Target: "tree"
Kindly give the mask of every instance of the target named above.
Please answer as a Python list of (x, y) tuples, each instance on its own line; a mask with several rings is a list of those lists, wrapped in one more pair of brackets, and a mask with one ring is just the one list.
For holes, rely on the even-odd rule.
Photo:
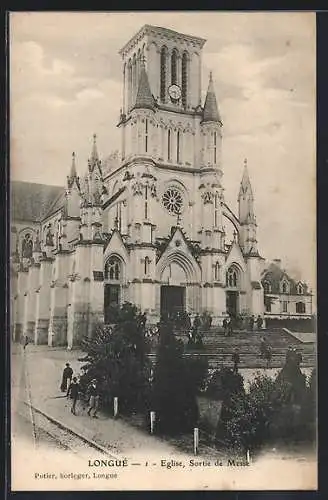
[(120, 412), (126, 413), (143, 410), (148, 407), (150, 390), (149, 382), (150, 366), (147, 355), (149, 348), (141, 318), (140, 312), (134, 305), (126, 303), (117, 311), (116, 324), (108, 326), (101, 325), (97, 326), (91, 339), (84, 339), (83, 348), (87, 354), (80, 360), (85, 362), (85, 373), (81, 378), (81, 384), (84, 389), (93, 378), (97, 378), (100, 389), (101, 400), (104, 407), (112, 407), (113, 397), (118, 397)]
[(236, 393), (231, 399), (230, 403), (226, 408), (226, 413), (224, 421), (225, 429), (225, 437), (229, 443), (233, 446), (244, 450), (248, 449), (255, 450), (261, 447), (265, 443), (269, 442), (271, 438), (271, 426), (273, 418), (282, 408), (289, 398), (288, 389), (283, 383), (279, 383), (270, 377), (263, 375), (258, 375), (250, 385), (248, 393), (242, 392)]
[(184, 348), (182, 341), (176, 339), (173, 333), (173, 325), (168, 322), (162, 322), (159, 329), (160, 338), (157, 353), (156, 364), (154, 372), (152, 399), (152, 407), (156, 412), (156, 428), (159, 432), (173, 434), (180, 432), (189, 432), (196, 426), (198, 419), (198, 409), (196, 397), (207, 372), (207, 367), (197, 359), (193, 359), (183, 358)]

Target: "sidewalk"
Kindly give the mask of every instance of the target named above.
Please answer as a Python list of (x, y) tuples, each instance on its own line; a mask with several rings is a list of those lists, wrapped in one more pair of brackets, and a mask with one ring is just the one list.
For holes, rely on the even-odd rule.
[(70, 411), (71, 402), (64, 397), (58, 398), (63, 395), (60, 391), (61, 374), (66, 362), (70, 363), (75, 373), (79, 373), (82, 365), (77, 359), (83, 354), (77, 351), (55, 350), (57, 351), (47, 350), (32, 345), (30, 350), (26, 352), (26, 360), (31, 390), (31, 404), (69, 428), (91, 440), (109, 449), (112, 453), (117, 454), (121, 458), (135, 459), (146, 456), (162, 456), (166, 458), (190, 458), (174, 447), (157, 437), (148, 434), (131, 426), (125, 422), (111, 418), (99, 412), (98, 419), (90, 418), (80, 403), (75, 417)]

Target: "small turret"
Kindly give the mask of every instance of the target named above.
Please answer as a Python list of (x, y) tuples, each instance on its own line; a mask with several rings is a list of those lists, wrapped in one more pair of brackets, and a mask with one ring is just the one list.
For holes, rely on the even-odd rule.
[(204, 105), (203, 112), (203, 122), (214, 122), (219, 123), (222, 127), (222, 121), (219, 112), (213, 83), (212, 72), (210, 72), (209, 83)]
[(239, 211), (239, 220), (241, 225), (240, 238), (240, 244), (245, 254), (257, 254), (256, 219), (254, 212), (254, 198), (249, 176), (247, 162), (247, 158), (244, 161), (244, 169), (238, 197)]
[(254, 205), (254, 198), (249, 176), (247, 163), (247, 159), (245, 157), (244, 164), (244, 168), (242, 180), (240, 186), (238, 198), (239, 208), (239, 219), (241, 223), (254, 222), (255, 224)]
[(148, 109), (155, 110), (155, 100), (151, 92), (148, 78), (145, 66), (144, 60), (141, 61), (140, 75), (139, 79), (138, 88), (134, 109)]
[(71, 189), (74, 183), (74, 181), (79, 189), (79, 177), (77, 176), (76, 163), (76, 156), (74, 151), (72, 154), (72, 160), (70, 172), (68, 176), (67, 177), (67, 185), (68, 189)]

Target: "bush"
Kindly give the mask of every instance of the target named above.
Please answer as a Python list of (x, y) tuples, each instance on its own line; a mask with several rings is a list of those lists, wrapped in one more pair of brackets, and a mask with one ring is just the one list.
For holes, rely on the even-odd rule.
[(206, 396), (212, 399), (219, 400), (226, 402), (231, 399), (232, 395), (237, 393), (244, 392), (244, 384), (243, 377), (238, 373), (234, 373), (230, 368), (226, 367), (222, 367), (221, 369), (214, 372), (208, 384), (206, 392)]
[(196, 397), (203, 383), (207, 370), (207, 365), (198, 359), (192, 359), (184, 358), (183, 354), (184, 348), (183, 343), (175, 338), (173, 334), (173, 325), (169, 323), (161, 323), (159, 331), (159, 342), (155, 369), (154, 373), (152, 397), (152, 407), (156, 412), (156, 430), (162, 433), (173, 434), (180, 432), (189, 432), (196, 426), (198, 419), (198, 407)]
[(148, 350), (148, 345), (145, 335), (145, 330), (140, 321), (140, 314), (137, 308), (131, 304), (125, 304), (117, 311), (116, 324), (109, 326), (98, 325), (92, 338), (83, 340), (83, 348), (87, 354), (80, 360), (87, 362), (84, 366), (85, 373), (81, 378), (81, 386), (85, 389), (90, 381), (95, 377), (98, 381), (102, 404), (104, 408), (112, 408), (113, 397), (119, 397), (119, 412), (126, 413), (143, 410), (149, 406), (150, 387), (149, 382), (150, 367), (147, 356)]
[[(258, 375), (250, 385), (249, 393), (237, 392), (223, 405), (221, 419), (218, 429), (230, 445), (243, 450), (247, 449), (254, 450), (261, 448), (265, 444), (307, 442), (315, 440), (315, 398), (314, 385), (315, 373), (312, 373), (309, 386), (306, 386), (304, 377), (298, 375), (294, 372), (288, 372), (283, 368), (275, 380), (265, 375)], [(290, 373), (293, 373), (293, 383), (290, 379)]]

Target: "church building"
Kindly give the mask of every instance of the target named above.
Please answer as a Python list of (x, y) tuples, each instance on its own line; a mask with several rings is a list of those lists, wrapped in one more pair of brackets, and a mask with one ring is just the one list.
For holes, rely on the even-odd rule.
[[(260, 315), (271, 314), (265, 301), (262, 275), (264, 260), (258, 250), (256, 217), (254, 211), (254, 199), (246, 159), (238, 197), (238, 214), (234, 214), (225, 201), (223, 191), (223, 167), (221, 157), (223, 127), (215, 92), (215, 83), (210, 75), (204, 104), (202, 100), (201, 74), (204, 39), (147, 24), (121, 49), (123, 81), (123, 96), (118, 126), (121, 132), (120, 152), (100, 160), (95, 134), (85, 175), (78, 178), (76, 167), (77, 158), (74, 153), (65, 188), (24, 182), (12, 182), (12, 211), (11, 318), (14, 340), (26, 335), (39, 344), (77, 346), (84, 335), (91, 335), (95, 322), (109, 321), (108, 312), (111, 306), (131, 301), (147, 313), (148, 323), (157, 323), (161, 313), (184, 310), (193, 315), (207, 311), (212, 315), (213, 324), (220, 324), (227, 315)], [(227, 223), (234, 227), (233, 240), (228, 242), (226, 238)], [(295, 311), (295, 315), (311, 315), (310, 305)]]

